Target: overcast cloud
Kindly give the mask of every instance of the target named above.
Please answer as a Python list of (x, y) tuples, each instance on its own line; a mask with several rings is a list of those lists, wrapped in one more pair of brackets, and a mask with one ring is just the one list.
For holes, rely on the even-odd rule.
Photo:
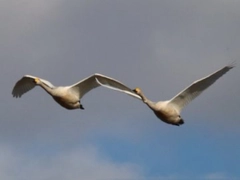
[[(240, 163), (239, 144), (236, 139), (240, 135), (239, 130), (240, 124), (238, 113), (240, 105), (239, 84), (240, 72), (239, 68), (240, 44), (240, 2), (236, 0), (181, 1), (171, 0), (154, 1), (132, 0), (127, 1), (95, 0), (34, 0), (0, 0), (0, 79), (1, 85), (0, 102), (0, 132), (1, 172), (5, 180), (22, 179), (103, 179), (116, 177), (120, 179), (149, 178), (173, 178), (190, 177), (212, 179), (240, 177), (239, 171), (236, 165)], [(36, 88), (19, 99), (11, 98), (11, 91), (16, 81), (26, 74), (34, 75), (49, 80), (55, 85), (70, 85), (96, 72), (116, 78), (132, 88), (139, 86), (152, 101), (169, 99), (192, 82), (209, 74), (235, 60), (238, 66), (225, 75), (184, 110), (182, 115), (186, 123), (178, 128), (163, 123), (140, 101), (120, 93), (103, 88), (99, 88), (86, 95), (82, 100), (85, 110), (68, 111), (59, 106), (41, 88)]]

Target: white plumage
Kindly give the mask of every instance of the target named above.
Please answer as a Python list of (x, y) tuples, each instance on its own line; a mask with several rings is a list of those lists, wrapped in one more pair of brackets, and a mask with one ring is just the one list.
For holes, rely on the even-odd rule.
[(140, 88), (135, 88), (133, 91), (122, 83), (110, 77), (100, 74), (94, 74), (84, 79), (77, 83), (70, 86), (56, 87), (46, 80), (35, 77), (30, 75), (26, 75), (16, 83), (14, 87), (12, 92), (13, 96), (17, 98), (22, 96), (23, 94), (32, 89), (37, 85), (43, 88), (46, 92), (52, 96), (54, 100), (62, 106), (68, 109), (78, 109), (76, 108), (84, 109), (80, 102), (80, 100), (86, 93), (95, 88), (99, 86), (107, 87), (107, 88), (122, 92), (141, 100), (146, 104), (152, 109), (156, 116), (163, 121), (169, 124), (178, 125), (178, 126), (184, 123), (183, 119), (181, 118), (180, 114), (183, 108), (194, 99), (210, 86), (217, 80), (235, 66), (233, 63), (232, 63), (205, 77), (194, 82), (170, 100), (166, 101), (153, 102), (146, 98)]
[(206, 89), (210, 86), (217, 80), (235, 66), (234, 65), (233, 63), (229, 65), (228, 65), (209, 75), (192, 83), (192, 84), (171, 99), (167, 101), (160, 101), (156, 103), (149, 100), (146, 97), (143, 93), (140, 88), (138, 88), (134, 89), (134, 92), (139, 95), (142, 99), (144, 103), (145, 103), (151, 108), (158, 118), (167, 123), (175, 125), (180, 125), (184, 123), (184, 122), (180, 115), (181, 112), (184, 107), (199, 95)]
[(96, 73), (80, 81), (75, 84), (68, 86), (60, 87), (56, 87), (53, 85), (48, 81), (34, 76), (28, 75), (26, 75), (17, 82), (14, 87), (12, 93), (13, 97), (17, 97), (16, 98), (20, 97), (25, 93), (29, 91), (35, 87), (35, 86), (39, 86), (43, 88), (46, 92), (52, 96), (54, 100), (62, 106), (68, 109), (84, 109), (80, 102), (80, 99), (87, 93), (91, 90), (99, 86), (103, 86), (111, 89), (126, 93), (136, 98), (141, 99), (141, 98), (137, 95), (129, 88), (120, 82), (112, 78), (108, 77), (104, 75)]

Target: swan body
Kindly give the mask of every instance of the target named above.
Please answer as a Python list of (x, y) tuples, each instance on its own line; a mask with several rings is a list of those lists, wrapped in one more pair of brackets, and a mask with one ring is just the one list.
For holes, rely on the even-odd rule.
[[(133, 96), (133, 97), (141, 99), (138, 95), (137, 95), (129, 88), (124, 85), (120, 82), (114, 79), (107, 76), (100, 74), (96, 73), (80, 81), (75, 84), (68, 86), (63, 86), (55, 87), (53, 84), (48, 81), (35, 76), (27, 75), (23, 76), (15, 85), (12, 91), (13, 98), (14, 97), (19, 98), (25, 93), (29, 91), (35, 87), (35, 86), (39, 86), (43, 89), (59, 104), (63, 107), (70, 110), (71, 109), (84, 109), (84, 108), (81, 103), (80, 100), (83, 96), (91, 90), (97, 87), (102, 86), (115, 90), (126, 93), (129, 95)], [(103, 83), (99, 83), (99, 79), (101, 82)]]
[(235, 66), (233, 65), (235, 64), (230, 64), (207, 76), (194, 82), (189, 86), (179, 93), (176, 96), (169, 100), (165, 101), (153, 102), (151, 101), (145, 96), (140, 88), (135, 88), (133, 91), (141, 97), (143, 102), (151, 109), (152, 109), (156, 116), (160, 119), (166, 123), (179, 126), (180, 125), (184, 124), (184, 120), (181, 118), (180, 114), (183, 108), (194, 99), (198, 96), (205, 90), (209, 87), (217, 80)]

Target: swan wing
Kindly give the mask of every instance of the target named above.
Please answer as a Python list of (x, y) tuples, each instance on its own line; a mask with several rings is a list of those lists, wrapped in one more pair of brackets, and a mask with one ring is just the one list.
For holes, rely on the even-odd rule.
[(117, 80), (107, 76), (100, 74), (95, 74), (95, 78), (96, 80), (101, 86), (114, 90), (125, 93), (131, 96), (141, 100), (141, 97), (135, 93), (128, 87), (122, 83)]
[(91, 90), (99, 86), (101, 86), (96, 82), (95, 77), (95, 75), (94, 74), (90, 76), (85, 78), (82, 80), (70, 86), (70, 90), (77, 95), (80, 100), (86, 93), (87, 93)]
[[(12, 91), (12, 92), (13, 97), (19, 98), (25, 93), (29, 91), (35, 87), (36, 85), (36, 83), (34, 81), (35, 78), (37, 78), (39, 77), (32, 76), (30, 75), (26, 75), (24, 76), (18, 81), (16, 83)], [(41, 81), (48, 86), (52, 88), (54, 87), (49, 81), (39, 78), (41, 80), (39, 81)]]
[(86, 78), (71, 86), (70, 85), (70, 89), (74, 91), (78, 96), (80, 99), (87, 93), (91, 90), (97, 87), (101, 86), (118, 91), (123, 92), (137, 98), (142, 99), (129, 88), (120, 82), (112, 78), (101, 74), (96, 73)]
[(194, 82), (188, 87), (182, 91), (170, 100), (169, 103), (174, 106), (179, 113), (180, 113), (183, 108), (195, 98), (200, 95), (203, 91), (209, 87), (217, 80), (235, 66), (234, 63), (232, 63), (205, 77)]

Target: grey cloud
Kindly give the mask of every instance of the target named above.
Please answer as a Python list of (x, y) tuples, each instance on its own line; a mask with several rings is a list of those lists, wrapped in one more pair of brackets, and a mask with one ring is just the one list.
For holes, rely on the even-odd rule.
[[(16, 1), (5, 0), (0, 2), (0, 21), (1, 25), (0, 40), (0, 72), (1, 92), (0, 96), (1, 104), (0, 112), (2, 116), (0, 130), (0, 141), (6, 143), (17, 144), (23, 147), (32, 143), (73, 143), (78, 139), (83, 140), (95, 133), (115, 135), (125, 138), (138, 138), (143, 136), (153, 129), (157, 131), (166, 132), (172, 131), (158, 121), (152, 112), (139, 101), (122, 94), (101, 88), (89, 93), (82, 101), (86, 108), (86, 111), (66, 111), (59, 106), (44, 92), (40, 88), (36, 88), (18, 100), (11, 97), (11, 91), (14, 84), (23, 74), (32, 74), (49, 80), (55, 85), (66, 85), (74, 83), (95, 72), (106, 74), (120, 80), (131, 87), (140, 86), (151, 100), (164, 100), (170, 98), (187, 86), (193, 81), (205, 76), (235, 59), (239, 58), (240, 3), (236, 1), (169, 1), (81, 1), (74, 0), (68, 1), (51, 1), (47, 0), (35, 1), (22, 0)], [(236, 119), (240, 104), (238, 80), (240, 76), (239, 67), (236, 67), (194, 101), (183, 111), (183, 116), (192, 128), (198, 119), (204, 119), (200, 123), (210, 126), (209, 129), (221, 133), (218, 129), (220, 124), (223, 129), (238, 132), (239, 123)], [(188, 133), (187, 128), (183, 127), (183, 132)]]
[(131, 180), (144, 178), (141, 168), (135, 164), (127, 163), (117, 163), (113, 162), (103, 155), (99, 154), (98, 150), (93, 146), (88, 146), (70, 150), (62, 151), (55, 155), (50, 157), (32, 157), (23, 153), (18, 152), (10, 147), (1, 145), (0, 148), (1, 155), (0, 157), (1, 177), (7, 180), (12, 180), (35, 179), (37, 180), (54, 179), (62, 180), (69, 179), (75, 180), (80, 179), (87, 179), (91, 180), (104, 179), (133, 179)]

